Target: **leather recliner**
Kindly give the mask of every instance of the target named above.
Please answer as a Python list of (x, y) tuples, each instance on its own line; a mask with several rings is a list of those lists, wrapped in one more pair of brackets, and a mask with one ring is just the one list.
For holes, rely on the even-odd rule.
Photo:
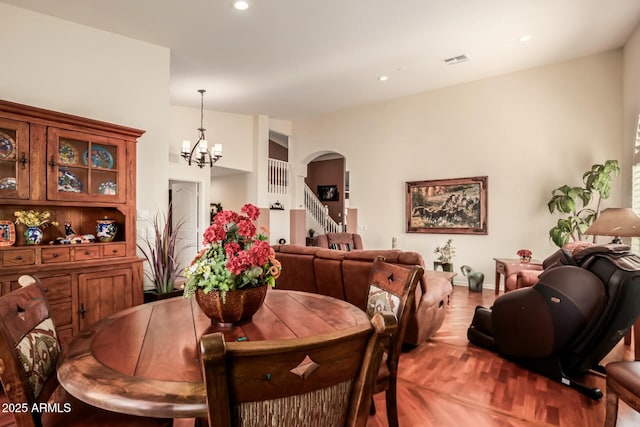
[(640, 313), (640, 257), (630, 253), (628, 245), (604, 245), (590, 247), (574, 253), (561, 249), (545, 260), (544, 269), (533, 286), (514, 290), (497, 298), (491, 308), (477, 307), (467, 335), (470, 342), (491, 350), (526, 367), (578, 390), (589, 397), (599, 399), (602, 395), (601, 390), (589, 388), (573, 379), (591, 369), (605, 372), (599, 363), (629, 330)]

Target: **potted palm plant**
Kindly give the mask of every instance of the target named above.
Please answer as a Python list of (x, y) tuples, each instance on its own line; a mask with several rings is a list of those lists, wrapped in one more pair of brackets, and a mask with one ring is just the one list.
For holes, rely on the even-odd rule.
[(172, 209), (170, 205), (166, 215), (157, 213), (153, 219), (153, 239), (143, 238), (137, 245), (147, 261), (149, 269), (145, 271), (145, 275), (154, 284), (154, 289), (144, 291), (144, 303), (180, 295), (184, 292), (178, 286), (178, 280), (182, 276), (183, 266), (178, 265), (178, 256), (177, 245), (179, 233), (185, 222), (181, 220), (172, 224)]

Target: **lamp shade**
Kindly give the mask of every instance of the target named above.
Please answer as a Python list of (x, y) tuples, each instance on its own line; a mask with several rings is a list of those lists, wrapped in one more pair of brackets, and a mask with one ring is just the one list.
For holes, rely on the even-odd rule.
[(591, 235), (626, 237), (640, 237), (640, 217), (630, 208), (609, 208), (602, 211), (596, 220), (585, 232), (584, 234)]

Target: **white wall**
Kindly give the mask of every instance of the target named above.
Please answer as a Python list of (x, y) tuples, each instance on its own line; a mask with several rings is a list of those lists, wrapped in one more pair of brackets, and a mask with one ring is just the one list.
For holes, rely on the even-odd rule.
[(0, 31), (0, 49), (3, 65), (0, 69), (0, 98), (12, 101), (142, 129), (146, 131), (138, 143), (138, 188), (145, 190), (137, 193), (139, 208), (153, 209), (156, 204), (165, 205), (168, 181), (166, 175), (169, 114), (169, 50), (164, 48), (0, 3), (0, 15), (5, 23)]
[[(622, 75), (622, 52), (618, 50), (577, 60), (524, 71), (295, 122), (293, 128), (296, 144), (294, 162), (301, 162), (312, 153), (324, 149), (344, 153), (350, 172), (350, 206), (359, 210), (358, 221), (366, 248), (389, 248), (393, 237), (398, 237), (398, 248), (422, 252), (428, 267), (434, 259), (433, 249), (452, 237), (456, 248), (455, 269), (466, 263), (485, 273), (485, 285), (494, 282), (494, 257), (515, 257), (519, 248), (532, 249), (535, 258), (544, 258), (556, 249), (548, 238), (548, 231), (559, 217), (549, 214), (546, 206), (551, 190), (563, 184), (580, 185), (583, 172), (593, 164), (621, 158)], [(488, 235), (405, 234), (405, 182), (410, 181), (478, 176), (488, 175)], [(618, 178), (606, 206), (620, 206), (621, 184)]]
[(249, 181), (250, 175), (247, 173), (239, 173), (229, 175), (215, 176), (211, 183), (211, 203), (222, 203), (224, 210), (233, 210), (238, 211), (246, 203), (251, 201), (248, 198), (247, 189), (249, 186)]

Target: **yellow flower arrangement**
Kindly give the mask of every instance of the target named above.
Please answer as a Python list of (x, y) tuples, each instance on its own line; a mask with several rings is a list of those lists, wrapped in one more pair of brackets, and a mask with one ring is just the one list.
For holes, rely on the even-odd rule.
[(43, 211), (41, 212), (33, 210), (27, 210), (23, 211), (16, 211), (14, 214), (16, 218), (15, 224), (23, 224), (28, 227), (40, 227), (45, 226), (50, 223), (55, 226), (59, 226), (59, 223), (55, 221), (50, 221), (51, 212), (47, 211)]

